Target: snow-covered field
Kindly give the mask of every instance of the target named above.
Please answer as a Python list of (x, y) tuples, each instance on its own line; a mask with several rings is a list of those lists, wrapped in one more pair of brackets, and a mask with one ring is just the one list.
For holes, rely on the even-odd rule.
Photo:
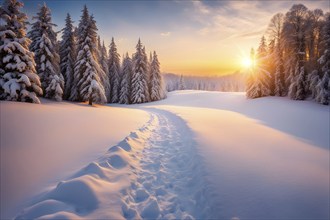
[[(192, 91), (180, 91), (170, 93), (168, 99), (158, 102), (129, 106), (115, 105), (93, 108), (76, 104), (48, 102), (39, 106), (30, 104), (1, 102), (1, 217), (34, 218), (108, 218), (125, 219), (146, 218), (208, 218), (229, 219), (236, 217), (243, 219), (329, 219), (329, 107), (320, 105), (310, 101), (292, 101), (286, 98), (270, 97), (246, 101), (244, 93), (227, 93)], [(16, 212), (23, 204), (27, 207), (20, 212)]]
[(0, 124), (1, 136), (0, 140), (1, 150), (1, 218), (13, 217), (21, 208), (26, 200), (45, 190), (48, 186), (52, 186), (57, 182), (66, 178), (75, 171), (104, 154), (107, 148), (115, 144), (126, 136), (129, 132), (138, 128), (148, 121), (148, 115), (140, 110), (116, 107), (98, 106), (91, 108), (84, 104), (73, 104), (65, 102), (58, 103), (43, 99), (41, 105), (25, 103), (11, 102), (0, 102)]

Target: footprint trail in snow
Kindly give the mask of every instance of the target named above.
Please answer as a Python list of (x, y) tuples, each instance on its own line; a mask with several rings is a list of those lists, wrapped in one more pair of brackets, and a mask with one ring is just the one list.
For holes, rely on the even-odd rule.
[(154, 115), (157, 126), (152, 130), (152, 134), (141, 153), (140, 167), (136, 170), (136, 182), (132, 183), (130, 187), (123, 191), (124, 196), (123, 213), (125, 218), (130, 219), (134, 219), (138, 217), (153, 219), (159, 218), (164, 219), (184, 219), (205, 218), (210, 212), (208, 205), (210, 201), (207, 195), (207, 187), (203, 175), (203, 168), (201, 159), (196, 150), (196, 145), (192, 138), (192, 135), (190, 130), (182, 119), (168, 112), (157, 110)]
[(201, 157), (197, 151), (192, 132), (181, 118), (166, 111), (147, 108), (146, 111), (150, 112), (151, 118), (143, 127), (132, 133), (116, 145), (112, 147), (100, 158), (84, 167), (66, 180), (59, 183), (52, 189), (37, 196), (33, 200), (32, 204), (17, 215), (15, 219), (142, 219), (205, 219), (217, 216), (214, 202), (212, 202), (211, 188), (205, 179), (206, 175)]

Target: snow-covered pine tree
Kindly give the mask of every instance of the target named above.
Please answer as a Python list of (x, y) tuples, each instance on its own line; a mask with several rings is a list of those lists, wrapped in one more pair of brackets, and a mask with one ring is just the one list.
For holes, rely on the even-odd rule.
[(149, 62), (148, 60), (149, 66), (149, 68), (151, 68), (151, 64), (153, 61), (153, 57), (152, 52), (150, 52), (149, 57)]
[(105, 92), (100, 76), (103, 71), (97, 62), (97, 52), (96, 48), (97, 44), (97, 28), (94, 20), (92, 16), (90, 16), (86, 5), (85, 4), (79, 25), (78, 30), (78, 47), (77, 45), (78, 52), (74, 72), (74, 81), (76, 86), (76, 90), (72, 93), (70, 99), (74, 100), (83, 101), (88, 101), (91, 106), (93, 102), (102, 104), (107, 102)]
[[(101, 51), (99, 50), (101, 47), (101, 43), (100, 45), (101, 40), (99, 36), (97, 34), (96, 43), (94, 43), (94, 48), (95, 60), (97, 63), (97, 65), (95, 66), (98, 70), (98, 75), (101, 81), (100, 81), (102, 86), (103, 86), (106, 97), (107, 97), (106, 91), (109, 91), (109, 80), (108, 75), (103, 69), (100, 61), (101, 59)], [(90, 21), (91, 29), (95, 30), (95, 34), (96, 33), (98, 29), (97, 28), (96, 22), (93, 15), (90, 16)], [(108, 102), (108, 97), (107, 100)]]
[(37, 96), (38, 95), (42, 95), (41, 83), (39, 77), (36, 73), (35, 64), (33, 57), (33, 53), (29, 50), (30, 40), (26, 36), (26, 24), (27, 16), (19, 10), (23, 7), (23, 3), (19, 2), (16, 0), (4, 0), (0, 9), (0, 18), (1, 22), (0, 31), (0, 99), (3, 100), (20, 101), (24, 102), (41, 103)]
[(36, 16), (32, 18), (37, 21), (33, 23), (32, 28), (30, 34), (33, 38), (34, 45), (30, 48), (35, 54), (35, 58), (37, 65), (37, 72), (39, 75), (41, 80), (41, 84), (44, 91), (44, 96), (47, 98), (53, 99), (57, 101), (62, 101), (63, 92), (64, 86), (64, 79), (61, 73), (59, 64), (60, 58), (58, 52), (58, 45), (56, 37), (56, 33), (52, 28), (57, 25), (52, 23), (51, 18), (51, 13), (49, 9), (44, 2)]
[(151, 86), (152, 88), (151, 81), (151, 65), (153, 60), (152, 53), (152, 52), (149, 53), (148, 66), (148, 76), (147, 83), (148, 85), (149, 99), (150, 97), (149, 101), (151, 101)]
[(150, 83), (151, 87), (150, 92), (150, 97), (151, 101), (156, 101), (164, 98), (165, 92), (164, 93), (162, 74), (161, 76), (160, 68), (160, 64), (156, 53), (154, 50), (153, 58), (151, 63), (150, 76)]
[(306, 82), (307, 80), (304, 66), (301, 66), (298, 61), (296, 65), (295, 70), (293, 81), (290, 86), (289, 89), (289, 96), (291, 99), (298, 100), (304, 100), (306, 97), (307, 96), (306, 91)]
[(283, 30), (283, 34), (285, 38), (285, 47), (287, 47), (286, 55), (288, 59), (287, 65), (286, 67), (287, 73), (293, 73), (293, 75), (289, 75), (290, 79), (287, 80), (292, 82), (289, 88), (289, 95), (292, 99), (299, 100), (304, 100), (307, 95), (307, 87), (305, 82), (307, 78), (305, 69), (306, 49), (306, 35), (307, 27), (306, 23), (307, 19), (308, 11), (307, 7), (301, 4), (296, 4), (291, 7), (290, 11), (286, 14), (284, 26)]
[(136, 52), (133, 56), (133, 71), (131, 81), (131, 86), (132, 90), (131, 93), (131, 97), (130, 99), (133, 104), (146, 102), (149, 100), (146, 96), (146, 91), (145, 91), (148, 87), (148, 85), (146, 81), (147, 63), (146, 62), (145, 55), (143, 52), (143, 47), (140, 38), (136, 47)]
[[(185, 90), (186, 89), (185, 82), (183, 76), (184, 75), (181, 75), (178, 83), (178, 89), (181, 90)], [(200, 90), (202, 90), (201, 87)]]
[(275, 39), (274, 39), (269, 42), (268, 47), (266, 62), (266, 66), (265, 68), (269, 73), (269, 80), (268, 85), (269, 83), (270, 94), (268, 95), (274, 96), (275, 94), (275, 77), (276, 67), (274, 62), (276, 50), (275, 43)]
[(63, 97), (66, 101), (70, 96), (73, 83), (74, 68), (76, 53), (76, 45), (74, 33), (74, 29), (73, 22), (69, 13), (68, 12), (65, 22), (65, 28), (63, 29), (62, 40), (60, 44), (60, 64), (61, 72), (64, 77), (65, 84)]
[(101, 65), (105, 73), (106, 72), (107, 74), (108, 68), (108, 56), (106, 47), (104, 41), (103, 41), (101, 49)]
[(82, 101), (82, 97), (81, 99), (79, 92), (78, 83), (81, 80), (82, 76), (82, 70), (80, 70), (80, 66), (79, 65), (80, 61), (77, 60), (80, 52), (80, 58), (83, 63), (85, 58), (81, 55), (84, 53), (83, 48), (85, 42), (83, 41), (86, 39), (87, 35), (87, 29), (89, 25), (90, 21), (90, 18), (88, 10), (86, 5), (85, 5), (83, 10), (82, 11), (82, 15), (78, 26), (74, 31), (74, 35), (76, 39), (76, 43), (77, 55), (75, 63), (74, 70), (73, 82), (71, 92), (69, 99), (71, 101)]
[(145, 95), (147, 99), (147, 102), (151, 101), (150, 100), (150, 94), (149, 90), (150, 86), (149, 88), (150, 82), (150, 65), (146, 51), (145, 46), (143, 46), (143, 50), (142, 48), (144, 62), (148, 65), (145, 66), (147, 67), (144, 75), (145, 81), (147, 82), (145, 90)]
[(268, 96), (271, 94), (270, 81), (270, 74), (268, 70), (267, 62), (268, 54), (266, 42), (266, 40), (264, 36), (262, 36), (261, 40), (257, 53), (257, 66), (256, 64), (257, 70), (257, 84), (261, 92), (259, 97)]
[(325, 105), (329, 105), (330, 87), (330, 13), (327, 13), (325, 24), (323, 30), (323, 43), (325, 47), (324, 53), (319, 60), (320, 65), (321, 63), (322, 69), (322, 73), (323, 75), (317, 86), (317, 93), (316, 100), (320, 103)]
[(271, 39), (274, 39), (274, 53), (273, 58), (269, 60), (274, 64), (274, 84), (275, 82), (274, 89), (274, 94), (277, 96), (285, 96), (286, 94), (285, 77), (284, 69), (283, 52), (283, 42), (284, 40), (283, 35), (283, 31), (284, 15), (281, 13), (276, 13), (272, 18), (269, 24), (267, 31), (268, 34)]
[(320, 80), (319, 74), (317, 70), (313, 70), (311, 74), (310, 73), (308, 77), (309, 85), (309, 90), (311, 91), (311, 95), (313, 99), (316, 99), (318, 91), (317, 90), (317, 86)]
[(99, 35), (98, 34), (97, 41), (97, 59), (100, 64), (101, 58), (102, 54), (101, 56), (102, 51), (100, 50), (102, 50), (101, 39)]
[(116, 45), (114, 41), (114, 40), (113, 36), (109, 47), (109, 59), (108, 66), (109, 72), (108, 70), (110, 85), (110, 98), (109, 102), (112, 103), (117, 103), (119, 98), (120, 84), (120, 55), (118, 54)]
[(121, 72), (122, 77), (120, 86), (119, 103), (124, 104), (129, 104), (130, 102), (130, 86), (132, 71), (132, 61), (127, 52), (126, 55), (123, 60), (122, 67), (122, 74)]
[(276, 46), (275, 53), (275, 64), (276, 68), (275, 77), (275, 95), (278, 96), (284, 96), (287, 94), (285, 84), (285, 79), (284, 66), (283, 55), (280, 41), (278, 41)]
[(104, 75), (105, 76), (101, 77), (102, 83), (104, 87), (106, 96), (108, 101), (110, 100), (110, 88), (109, 75), (108, 70), (109, 72), (108, 63), (108, 59), (107, 50), (105, 46), (104, 41), (101, 47), (100, 55), (100, 59), (99, 64), (100, 64), (102, 69), (104, 73)]
[[(269, 76), (270, 78), (269, 73), (266, 68), (267, 49), (265, 37), (263, 36), (260, 43), (254, 63), (253, 67), (251, 68), (251, 72), (249, 77), (248, 78), (247, 89), (246, 94), (248, 98), (256, 98), (270, 95)], [(251, 50), (251, 56), (253, 56), (253, 52)]]
[(317, 85), (317, 92), (316, 101), (324, 105), (329, 105), (330, 87), (330, 82), (329, 71), (325, 73), (324, 74), (322, 78)]

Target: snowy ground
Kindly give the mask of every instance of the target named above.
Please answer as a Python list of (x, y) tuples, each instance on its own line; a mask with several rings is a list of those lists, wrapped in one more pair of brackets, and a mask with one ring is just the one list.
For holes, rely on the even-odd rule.
[[(66, 157), (69, 162), (71, 157), (85, 165), (80, 169), (67, 163), (63, 165), (65, 172), (59, 168), (51, 170), (47, 162), (42, 165), (52, 176), (62, 180), (56, 186), (51, 181), (46, 184), (27, 173), (21, 172), (28, 182), (34, 182), (44, 193), (30, 192), (30, 204), (22, 211), (16, 215), (18, 219), (25, 218), (98, 218), (134, 219), (139, 218), (208, 218), (229, 219), (236, 217), (243, 219), (329, 219), (329, 107), (307, 101), (299, 102), (281, 98), (271, 97), (247, 101), (243, 93), (226, 93), (191, 91), (171, 92), (167, 100), (125, 108), (119, 105), (109, 107), (89, 108), (78, 106), (94, 112), (89, 113), (98, 123), (107, 124), (104, 120), (98, 118), (96, 111), (104, 111), (102, 118), (109, 114), (109, 120), (117, 119), (106, 128), (109, 140), (99, 141), (104, 134), (97, 136), (99, 129), (89, 136), (85, 135), (80, 144), (94, 140), (84, 145), (85, 153), (81, 155), (71, 154)], [(15, 126), (7, 122), (20, 113), (9, 107), (12, 103), (1, 103), (1, 156), (10, 145), (3, 140), (4, 128), (11, 127), (12, 131), (16, 131)], [(72, 104), (57, 104), (49, 103), (41, 108), (48, 108), (49, 112), (66, 110), (73, 112), (67, 120), (78, 120), (71, 116), (77, 111)], [(13, 166), (4, 166), (1, 160), (1, 176), (4, 168), (19, 180), (20, 176), (11, 171)], [(9, 155), (7, 161), (16, 162), (23, 158), (18, 154)], [(1, 193), (9, 188), (14, 189), (16, 185), (4, 186), (1, 181)], [(29, 156), (41, 161), (42, 155), (38, 153)], [(13, 143), (12, 133), (7, 133), (6, 140)], [(62, 151), (71, 150), (72, 144), (63, 146)], [(48, 121), (37, 120), (39, 125), (53, 123)], [(47, 139), (48, 132), (44, 130), (42, 139)], [(65, 128), (60, 131), (66, 134), (69, 127), (65, 124)], [(24, 181), (18, 181), (21, 188), (25, 187)], [(22, 104), (26, 112), (30, 104)], [(125, 113), (129, 118), (117, 117)], [(115, 136), (118, 129), (123, 132)], [(127, 138), (121, 138), (125, 131)], [(1, 203), (6, 199), (1, 195)], [(37, 169), (38, 165), (28, 170)], [(29, 115), (34, 112), (30, 108)], [(106, 152), (100, 156), (101, 150)], [(8, 120), (5, 125), (3, 119)], [(15, 204), (8, 204), (8, 208)], [(93, 146), (92, 150), (87, 146)]]
[(41, 192), (46, 190), (46, 187), (51, 186), (70, 175), (75, 171), (102, 155), (111, 146), (115, 144), (126, 136), (129, 132), (138, 128), (148, 121), (148, 114), (142, 111), (138, 110), (117, 107), (113, 108), (98, 106), (91, 108), (86, 105), (66, 103), (65, 102), (59, 103), (42, 100), (43, 104), (39, 105), (26, 103), (10, 102), (0, 102), (0, 124), (1, 136), (0, 140), (1, 152), (1, 219), (12, 217), (21, 209), (27, 199)]

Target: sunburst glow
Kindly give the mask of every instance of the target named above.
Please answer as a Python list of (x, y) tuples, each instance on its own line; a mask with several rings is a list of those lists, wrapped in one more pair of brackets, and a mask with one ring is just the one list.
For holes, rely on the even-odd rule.
[(244, 59), (243, 57), (241, 63), (243, 67), (248, 68), (252, 67), (253, 63), (251, 59), (246, 57)]

